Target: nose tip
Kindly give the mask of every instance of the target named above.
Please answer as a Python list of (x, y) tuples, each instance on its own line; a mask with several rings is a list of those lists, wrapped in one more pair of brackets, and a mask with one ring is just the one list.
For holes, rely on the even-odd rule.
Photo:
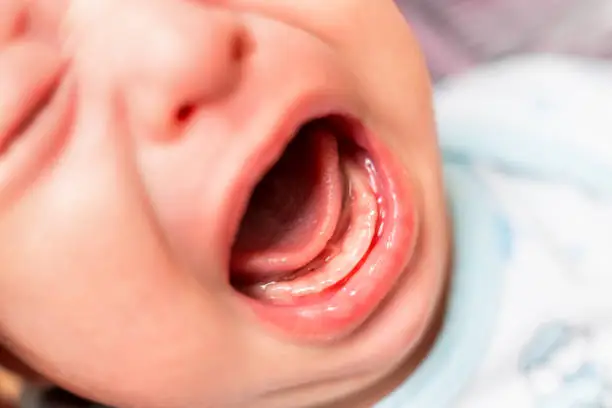
[[(226, 98), (239, 84), (246, 51), (246, 33), (240, 19), (231, 11), (181, 2), (170, 2), (164, 7), (147, 6), (145, 1), (146, 10), (134, 18), (140, 28), (126, 44), (117, 44), (127, 52), (123, 59), (127, 65), (124, 88), (128, 90), (128, 98), (138, 111), (139, 115), (151, 121), (183, 121), (197, 108)], [(133, 40), (140, 37), (140, 41)]]

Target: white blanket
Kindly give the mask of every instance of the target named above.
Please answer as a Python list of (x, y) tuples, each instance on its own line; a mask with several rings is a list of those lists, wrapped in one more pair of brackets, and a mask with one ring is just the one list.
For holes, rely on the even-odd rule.
[(612, 65), (594, 61), (572, 60), (551, 56), (532, 56), (498, 63), (441, 84), (435, 97), (441, 146), (444, 152), (449, 195), (455, 217), (456, 263), (445, 326), (435, 347), (420, 369), (378, 407), (383, 408), (612, 408)]

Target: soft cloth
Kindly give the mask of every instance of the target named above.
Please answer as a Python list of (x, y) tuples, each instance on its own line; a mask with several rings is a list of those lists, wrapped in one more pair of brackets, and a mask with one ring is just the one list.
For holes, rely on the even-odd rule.
[(437, 91), (436, 104), (441, 143), (444, 153), (449, 200), (454, 217), (456, 261), (452, 276), (452, 289), (444, 327), (432, 351), (419, 370), (376, 408), (610, 408), (612, 403), (612, 65), (586, 60), (570, 60), (552, 56), (538, 56), (503, 62), (442, 83)]

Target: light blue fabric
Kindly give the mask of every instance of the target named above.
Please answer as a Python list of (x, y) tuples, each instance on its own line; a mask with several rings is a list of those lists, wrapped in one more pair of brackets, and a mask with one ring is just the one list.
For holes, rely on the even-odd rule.
[(454, 222), (455, 265), (452, 276), (450, 299), (443, 329), (430, 355), (413, 375), (375, 408), (449, 408), (468, 383), (478, 367), (490, 341), (498, 310), (498, 301), (504, 282), (504, 269), (511, 253), (512, 233), (495, 197), (478, 179), (478, 171), (488, 168), (528, 178), (570, 183), (595, 195), (612, 196), (612, 66), (593, 61), (573, 60), (552, 56), (538, 56), (510, 61), (485, 68), (442, 85), (436, 95), (437, 120), (444, 159), (446, 185)]
[(562, 181), (580, 186), (592, 193), (607, 196), (612, 194), (612, 70), (612, 64), (595, 61), (549, 56), (538, 56), (512, 60), (488, 66), (463, 77), (450, 80), (438, 89), (435, 97), (440, 144), (447, 160), (461, 160), (532, 178)]
[(447, 165), (446, 177), (455, 231), (455, 265), (445, 326), (430, 356), (410, 379), (391, 396), (379, 404), (376, 408), (430, 408), (447, 406), (460, 391), (473, 373), (489, 340), (492, 325), (495, 320), (496, 307), (503, 278), (503, 266), (509, 254), (510, 237), (508, 227), (491, 195), (477, 180), (464, 165)]

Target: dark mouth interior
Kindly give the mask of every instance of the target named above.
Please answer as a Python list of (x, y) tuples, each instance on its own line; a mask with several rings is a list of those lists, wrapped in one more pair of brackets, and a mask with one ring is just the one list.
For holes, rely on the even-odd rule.
[(351, 126), (347, 119), (337, 116), (332, 116), (308, 122), (301, 127), (280, 158), (254, 189), (232, 250), (231, 269), (232, 281), (236, 287), (249, 283), (266, 281), (286, 277), (310, 262), (322, 252), (331, 238), (342, 226), (341, 214), (347, 193), (347, 182), (342, 165), (343, 161), (352, 158), (360, 149), (351, 137)]

